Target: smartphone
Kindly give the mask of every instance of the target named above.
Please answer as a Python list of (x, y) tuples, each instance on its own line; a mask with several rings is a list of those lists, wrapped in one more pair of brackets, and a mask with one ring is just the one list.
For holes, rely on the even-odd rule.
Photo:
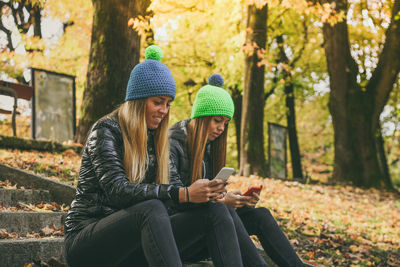
[(262, 185), (260, 186), (254, 186), (250, 188), (243, 194), (241, 195), (246, 196), (252, 196), (253, 194), (253, 192), (259, 194), (260, 194), (260, 193), (262, 189)]
[(234, 173), (234, 168), (227, 167), (223, 167), (218, 173), (215, 177), (214, 179), (220, 179), (224, 181), (225, 182), (227, 181), (230, 176)]

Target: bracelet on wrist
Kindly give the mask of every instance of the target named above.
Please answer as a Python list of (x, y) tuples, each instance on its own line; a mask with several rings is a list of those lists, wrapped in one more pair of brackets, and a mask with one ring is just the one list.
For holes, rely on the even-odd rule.
[(185, 187), (186, 197), (185, 198), (186, 202), (189, 202), (189, 192), (188, 187)]
[(183, 187), (183, 191), (184, 189), (183, 194), (183, 199), (184, 197), (183, 202), (187, 202), (186, 193), (186, 187)]

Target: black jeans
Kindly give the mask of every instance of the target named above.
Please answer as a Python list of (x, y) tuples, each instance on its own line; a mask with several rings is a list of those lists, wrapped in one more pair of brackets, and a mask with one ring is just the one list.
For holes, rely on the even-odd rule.
[[(234, 208), (230, 207), (231, 206), (226, 206), (230, 213), (234, 223), (237, 236), (240, 248), (240, 251), (243, 262), (243, 266), (248, 267), (264, 267), (268, 266), (267, 264), (258, 251), (245, 228), (240, 218)], [(193, 261), (192, 262), (208, 258), (210, 254), (207, 249), (204, 249), (196, 255), (192, 257)]]
[(158, 200), (148, 200), (116, 212), (98, 221), (93, 223), (76, 233), (68, 233), (65, 238), (65, 253), (67, 261), (70, 266), (122, 266), (126, 265), (135, 266), (182, 266), (180, 256), (184, 260), (189, 260), (206, 246), (207, 246), (215, 266), (242, 266), (239, 246), (234, 223), (226, 206), (220, 203), (212, 203), (200, 208), (175, 214), (169, 217), (164, 204)]
[(265, 251), (272, 260), (280, 267), (287, 266), (304, 266), (304, 265), (296, 253), (288, 240), (284, 234), (268, 209), (264, 208), (256, 208), (245, 206), (236, 210), (236, 211), (244, 225), (250, 235), (256, 235), (260, 241)]
[(249, 266), (250, 267), (268, 266), (263, 258), (262, 258), (254, 244), (244, 226), (241, 219), (238, 215), (234, 208), (227, 206), (228, 209), (233, 219), (235, 226), (236, 231), (238, 238), (243, 264), (245, 267)]

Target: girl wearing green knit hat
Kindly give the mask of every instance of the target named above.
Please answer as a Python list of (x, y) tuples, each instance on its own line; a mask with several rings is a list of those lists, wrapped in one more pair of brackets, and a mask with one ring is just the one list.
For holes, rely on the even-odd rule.
[[(177, 181), (177, 186), (187, 187), (199, 180), (212, 180), (221, 169), (225, 166), (226, 160), (227, 134), (229, 123), (234, 113), (234, 105), (231, 97), (227, 91), (222, 88), (225, 80), (218, 74), (213, 74), (209, 79), (209, 84), (201, 88), (197, 94), (192, 109), (191, 118), (177, 123), (169, 129), (170, 151), (170, 173), (172, 180)], [(257, 235), (265, 251), (275, 263), (281, 266), (304, 266), (286, 237), (279, 227), (269, 210), (265, 208), (254, 208), (260, 198), (257, 193), (247, 196), (241, 195), (239, 190), (221, 193), (218, 197), (212, 197), (201, 204), (187, 204), (186, 208), (190, 209), (216, 202), (225, 203), (231, 215), (235, 225), (244, 266), (267, 266), (264, 260), (259, 254), (248, 234)], [(198, 258), (206, 258), (208, 254), (207, 250), (199, 253)], [(193, 198), (189, 187), (186, 191), (190, 203)]]

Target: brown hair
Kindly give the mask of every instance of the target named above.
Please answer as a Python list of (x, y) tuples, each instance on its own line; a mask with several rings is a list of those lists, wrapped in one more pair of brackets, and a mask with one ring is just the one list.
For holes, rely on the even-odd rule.
[[(120, 106), (117, 110), (119, 123), (122, 131), (124, 150), (124, 157), (123, 162), (127, 176), (131, 183), (139, 183), (143, 181), (148, 166), (147, 139), (147, 125), (145, 117), (146, 103), (146, 99), (140, 99), (127, 101)], [(156, 183), (165, 184), (169, 184), (169, 154), (168, 131), (169, 111), (168, 113), (161, 122), (159, 126), (155, 131), (154, 139), (157, 162), (157, 172)]]
[[(210, 122), (214, 116), (206, 116), (204, 117), (199, 117), (191, 120), (188, 126), (188, 142), (190, 165), (191, 181), (192, 183), (197, 180), (202, 178), (202, 164), (204, 156), (206, 144), (208, 139), (208, 129)], [(215, 176), (221, 168), (225, 166), (226, 160), (227, 134), (228, 128), (228, 124), (224, 131), (218, 138), (211, 142), (211, 153), (212, 175)]]

